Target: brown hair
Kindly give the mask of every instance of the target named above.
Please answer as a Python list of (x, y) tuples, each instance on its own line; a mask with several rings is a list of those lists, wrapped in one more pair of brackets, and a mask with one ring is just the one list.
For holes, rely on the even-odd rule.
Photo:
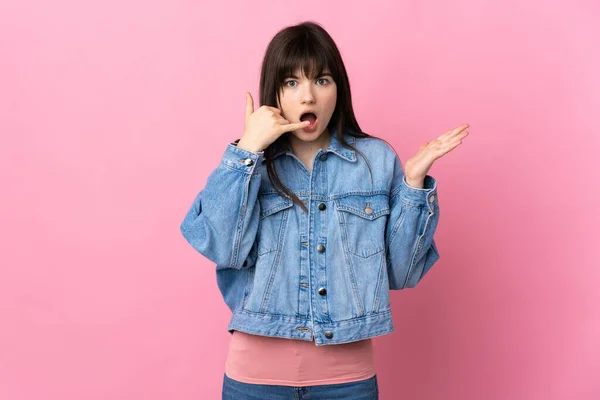
[[(348, 76), (340, 53), (334, 41), (324, 28), (314, 22), (309, 21), (286, 27), (278, 32), (269, 43), (263, 59), (260, 78), (260, 103), (267, 106), (278, 107), (280, 93), (286, 77), (293, 74), (297, 69), (301, 68), (307, 78), (312, 79), (320, 75), (327, 69), (337, 85), (337, 98), (336, 105), (328, 126), (330, 132), (335, 131), (336, 136), (342, 146), (356, 151), (364, 158), (371, 173), (371, 168), (365, 156), (357, 149), (345, 141), (343, 137), (344, 132), (357, 138), (375, 137), (363, 132), (358, 125), (352, 106), (350, 86)], [(301, 200), (288, 188), (280, 181), (273, 162), (273, 156), (278, 149), (287, 147), (289, 133), (284, 133), (264, 150), (264, 154), (269, 180), (277, 192), (283, 197), (290, 198), (306, 212), (309, 212)]]

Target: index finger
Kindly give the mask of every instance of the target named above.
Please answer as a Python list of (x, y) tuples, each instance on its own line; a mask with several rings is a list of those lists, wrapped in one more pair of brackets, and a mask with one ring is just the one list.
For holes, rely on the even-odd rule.
[(440, 134), (440, 138), (448, 137), (450, 136), (454, 136), (468, 128), (471, 125), (467, 124), (463, 124), (459, 126), (441, 135)]
[(468, 128), (469, 126), (469, 124), (463, 124), (455, 128), (450, 132), (454, 133), (458, 133)]

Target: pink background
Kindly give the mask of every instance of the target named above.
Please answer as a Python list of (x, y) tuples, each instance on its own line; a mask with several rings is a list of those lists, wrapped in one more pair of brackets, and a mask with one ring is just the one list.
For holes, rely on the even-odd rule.
[(442, 217), (435, 237), (442, 258), (416, 289), (392, 293), (396, 332), (374, 340), (382, 399), (600, 399), (600, 305), (598, 261), (591, 253), (598, 248), (598, 170), (600, 90), (598, 45), (600, 12), (594, 1), (533, 1), (375, 2), (349, 2), (185, 1), (52, 1), (13, 0), (0, 3), (0, 174), (2, 191), (0, 213), (0, 394), (1, 400), (218, 399), (229, 337), (226, 328), (230, 315), (216, 287), (214, 265), (192, 249), (179, 233), (179, 225), (193, 199), (219, 161), (227, 143), (242, 136), (246, 89), (257, 99), (260, 62), (268, 41), (282, 27), (311, 18), (323, 24), (339, 45), (350, 76), (356, 114), (363, 130), (391, 141), (405, 163), (423, 143), (464, 122), (471, 124), (470, 135), (456, 150), (436, 161), (430, 172), (438, 181)]

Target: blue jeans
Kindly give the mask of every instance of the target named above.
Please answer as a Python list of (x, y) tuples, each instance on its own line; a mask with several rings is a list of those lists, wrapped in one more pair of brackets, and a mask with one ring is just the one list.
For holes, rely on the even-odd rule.
[(250, 384), (238, 381), (230, 378), (224, 373), (224, 380), (222, 388), (222, 400), (325, 400), (336, 399), (359, 400), (379, 400), (379, 393), (376, 375), (368, 379), (352, 382), (336, 384), (331, 384), (308, 386), (290, 386), (278, 385)]

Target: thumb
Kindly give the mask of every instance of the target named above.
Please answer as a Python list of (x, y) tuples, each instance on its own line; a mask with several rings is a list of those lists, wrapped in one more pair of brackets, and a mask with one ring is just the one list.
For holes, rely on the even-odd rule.
[(246, 121), (247, 121), (249, 117), (253, 114), (254, 110), (253, 98), (249, 92), (246, 92), (246, 106), (245, 117)]

